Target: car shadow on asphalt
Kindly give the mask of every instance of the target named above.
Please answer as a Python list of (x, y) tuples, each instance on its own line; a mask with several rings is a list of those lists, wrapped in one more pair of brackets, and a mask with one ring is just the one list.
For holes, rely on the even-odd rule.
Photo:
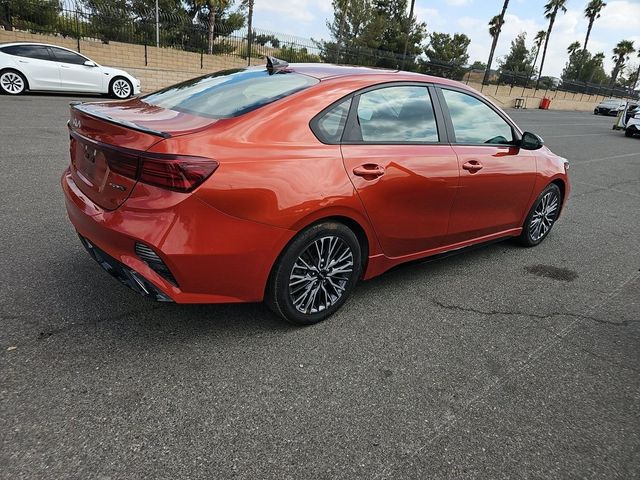
[[(135, 341), (141, 337), (162, 339), (163, 341), (200, 337), (237, 338), (259, 335), (277, 335), (301, 328), (280, 319), (262, 303), (234, 304), (180, 304), (160, 303), (139, 296), (102, 271), (100, 267), (81, 255), (75, 255), (59, 266), (70, 271), (58, 271), (59, 278), (65, 278), (68, 283), (56, 291), (59, 297), (55, 303), (73, 305), (73, 309), (68, 313), (74, 318), (71, 324), (57, 328), (52, 325), (40, 333), (40, 337), (50, 337), (72, 328), (86, 328), (97, 329), (122, 341)], [(445, 276), (449, 269), (470, 263), (485, 261), (490, 262), (492, 258), (502, 255), (506, 249), (520, 249), (514, 242), (509, 240), (460, 251), (453, 255), (409, 263), (398, 266), (380, 276), (358, 285), (351, 300), (358, 302), (368, 295), (374, 295), (378, 288), (393, 288), (402, 290), (414, 281), (416, 276), (428, 275), (431, 281), (437, 281), (438, 276)]]

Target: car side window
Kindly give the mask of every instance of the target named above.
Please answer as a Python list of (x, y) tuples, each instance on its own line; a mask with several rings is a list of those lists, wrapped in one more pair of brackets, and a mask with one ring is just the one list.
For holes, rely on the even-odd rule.
[(316, 135), (322, 142), (331, 144), (340, 142), (351, 104), (352, 99), (349, 98), (339, 103), (328, 110), (318, 119), (312, 127)]
[(359, 140), (364, 142), (381, 143), (402, 143), (409, 142), (428, 143), (439, 142), (439, 137), (434, 112), (429, 92), (427, 86), (390, 86), (366, 92), (360, 95), (356, 115), (359, 128)]
[(51, 54), (49, 47), (38, 45), (15, 45), (11, 46), (5, 47), (1, 50), (6, 54), (13, 55), (28, 58), (36, 59), (53, 61), (54, 59)]
[(77, 54), (63, 49), (57, 48), (52, 48), (56, 58), (59, 62), (79, 65), (83, 65), (86, 60), (87, 59)]
[(453, 126), (456, 139), (456, 143), (473, 144), (510, 144), (514, 141), (512, 128), (501, 116), (486, 104), (473, 96), (461, 92), (445, 89), (441, 89), (447, 104)]

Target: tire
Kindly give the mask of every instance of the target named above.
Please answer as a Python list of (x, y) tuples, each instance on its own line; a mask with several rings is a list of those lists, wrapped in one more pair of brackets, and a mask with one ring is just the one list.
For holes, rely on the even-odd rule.
[(14, 95), (19, 95), (25, 92), (28, 87), (28, 83), (24, 75), (17, 71), (8, 69), (1, 72), (0, 75), (0, 90), (3, 94)]
[(562, 195), (558, 185), (551, 183), (540, 194), (537, 198), (528, 214), (524, 223), (522, 232), (519, 238), (520, 243), (524, 246), (531, 247), (538, 245), (547, 237), (559, 215), (562, 201)]
[(133, 87), (130, 81), (123, 77), (115, 77), (111, 82), (109, 88), (109, 95), (114, 98), (123, 100), (128, 98), (133, 95)]
[(594, 111), (594, 115), (598, 115), (599, 113), (598, 109), (595, 109)]
[[(265, 296), (265, 302), (275, 314), (294, 324), (301, 325), (311, 325), (324, 320), (340, 309), (351, 293), (361, 276), (362, 268), (362, 250), (354, 232), (342, 223), (328, 222), (314, 225), (301, 232), (292, 240), (279, 257), (272, 271)], [(331, 263), (340, 270), (330, 269)]]
[(627, 128), (625, 131), (625, 136), (628, 137), (633, 137), (634, 133), (635, 133), (633, 129)]

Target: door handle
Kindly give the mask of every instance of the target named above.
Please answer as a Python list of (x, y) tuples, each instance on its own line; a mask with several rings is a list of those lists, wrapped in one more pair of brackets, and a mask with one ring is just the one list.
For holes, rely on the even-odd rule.
[(62, 68), (69, 69), (72, 67), (62, 64), (60, 64), (61, 69)]
[(463, 164), (462, 168), (472, 173), (474, 173), (482, 169), (484, 167), (483, 166), (479, 161), (475, 160), (471, 160)]
[(367, 180), (372, 180), (381, 176), (384, 175), (385, 171), (384, 167), (376, 164), (363, 164), (365, 165), (358, 166), (353, 169), (353, 173), (354, 175), (362, 177)]

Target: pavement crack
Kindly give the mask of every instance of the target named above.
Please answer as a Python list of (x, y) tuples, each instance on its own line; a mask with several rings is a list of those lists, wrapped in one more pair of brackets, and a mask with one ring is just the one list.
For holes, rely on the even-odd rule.
[(635, 323), (640, 323), (640, 320), (626, 320), (618, 322), (600, 319), (592, 316), (567, 312), (552, 312), (544, 314), (538, 314), (516, 310), (484, 310), (476, 308), (457, 305), (449, 305), (435, 299), (431, 301), (437, 306), (444, 309), (452, 311), (459, 311), (491, 316), (507, 316), (511, 315), (520, 316), (524, 316), (541, 320), (549, 319), (554, 317), (561, 316), (571, 317), (571, 318), (588, 320), (596, 323), (615, 326), (628, 326)]

